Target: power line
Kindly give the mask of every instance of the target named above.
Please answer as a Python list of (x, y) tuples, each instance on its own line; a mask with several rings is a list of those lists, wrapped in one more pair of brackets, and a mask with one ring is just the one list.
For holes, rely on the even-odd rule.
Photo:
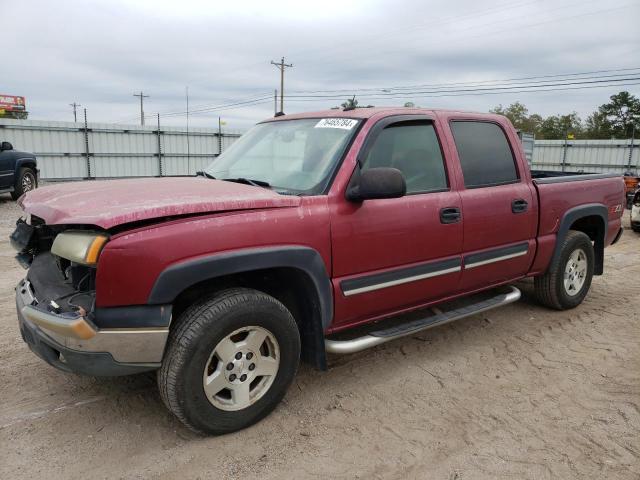
[[(485, 88), (475, 86), (467, 88), (447, 89), (423, 90), (400, 92), (385, 92), (375, 93), (381, 98), (394, 98), (410, 96), (420, 96), (424, 94), (451, 93), (491, 91), (500, 90), (500, 91), (536, 87), (548, 87), (577, 85), (601, 83), (612, 83), (637, 80), (640, 80), (640, 77), (633, 77), (617, 79), (583, 80), (585, 81), (567, 82), (540, 84), (533, 82), (528, 85), (511, 85), (507, 84)], [(321, 98), (334, 99), (344, 97), (344, 94), (332, 94), (330, 95), (291, 95), (287, 98), (299, 98), (304, 99)]]
[(143, 99), (149, 97), (149, 95), (144, 95), (142, 91), (141, 90), (139, 94), (133, 94), (134, 97), (140, 97), (140, 116), (141, 126), (144, 126), (144, 118)]
[[(558, 74), (501, 79), (461, 82), (454, 82), (423, 84), (419, 84), (402, 86), (393, 86), (358, 88), (352, 88), (320, 90), (296, 90), (292, 92), (293, 94), (300, 93), (349, 93), (363, 91), (368, 91), (383, 92), (386, 90), (406, 90), (414, 88), (465, 86), (469, 86), (491, 84), (500, 84), (507, 83), (511, 84), (526, 83), (531, 82), (518, 82), (521, 80), (529, 80), (542, 83), (554, 81), (558, 81), (560, 77), (580, 77), (575, 79), (606, 78), (627, 75), (631, 72), (635, 75), (640, 68), (639, 66), (634, 68), (600, 70), (584, 72)], [(585, 76), (603, 73), (611, 73), (613, 72), (628, 72), (611, 75), (601, 75), (590, 77)], [(540, 80), (538, 79), (554, 78), (557, 80)], [(570, 78), (564, 78), (566, 81)]]
[[(501, 91), (479, 92), (453, 93), (455, 92), (427, 95), (415, 95), (421, 98), (434, 98), (445, 97), (494, 95), (499, 94), (528, 93), (540, 92), (563, 91), (579, 90), (584, 89), (603, 88), (615, 86), (625, 86), (640, 85), (640, 78), (639, 76), (638, 78), (632, 80), (639, 80), (623, 84), (603, 85), (593, 85), (553, 88), (538, 88), (516, 91), (505, 92)], [(359, 97), (371, 100), (381, 99), (389, 99), (404, 98), (402, 97), (381, 97), (373, 95), (362, 95)], [(329, 99), (323, 98), (311, 99), (293, 98), (288, 101), (301, 102), (326, 101)]]

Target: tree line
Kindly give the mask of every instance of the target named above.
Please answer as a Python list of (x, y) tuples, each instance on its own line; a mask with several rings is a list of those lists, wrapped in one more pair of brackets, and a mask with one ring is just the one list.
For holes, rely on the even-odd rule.
[(561, 114), (544, 117), (536, 113), (530, 114), (528, 108), (520, 102), (515, 102), (506, 107), (499, 105), (489, 112), (506, 116), (513, 124), (515, 128), (527, 133), (533, 133), (538, 139), (563, 139), (567, 138), (584, 139), (626, 139), (640, 136), (640, 99), (626, 91), (622, 91), (617, 94), (611, 96), (609, 102), (601, 105), (583, 121), (575, 111), (568, 114)]

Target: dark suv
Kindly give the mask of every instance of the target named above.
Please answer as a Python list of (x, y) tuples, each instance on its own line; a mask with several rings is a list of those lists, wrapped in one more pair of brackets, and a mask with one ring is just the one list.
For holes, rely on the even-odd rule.
[(37, 187), (38, 174), (36, 158), (34, 154), (19, 151), (14, 149), (11, 143), (4, 141), (0, 143), (0, 193), (5, 193), (9, 192), (14, 200), (18, 199), (22, 194)]

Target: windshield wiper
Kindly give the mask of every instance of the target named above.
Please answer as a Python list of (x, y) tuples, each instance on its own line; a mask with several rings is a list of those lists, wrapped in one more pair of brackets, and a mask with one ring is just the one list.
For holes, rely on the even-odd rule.
[(196, 176), (200, 176), (211, 179), (217, 179), (214, 176), (204, 171), (197, 171), (196, 174)]
[(220, 180), (241, 183), (254, 186), (266, 188), (270, 188), (272, 186), (268, 182), (260, 180), (250, 179), (240, 177), (236, 178), (225, 178)]

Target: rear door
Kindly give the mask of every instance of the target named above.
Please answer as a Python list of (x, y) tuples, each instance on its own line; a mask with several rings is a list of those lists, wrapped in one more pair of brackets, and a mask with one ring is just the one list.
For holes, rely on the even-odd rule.
[(463, 259), (464, 266), (460, 287), (461, 291), (470, 291), (521, 277), (527, 273), (534, 257), (537, 222), (537, 198), (531, 187), (528, 171), (517, 160), (515, 148), (520, 148), (517, 137), (509, 125), (498, 120), (489, 122), (484, 118), (474, 118), (451, 116), (448, 121), (464, 183), (460, 192), (464, 222)]
[(381, 119), (370, 131), (360, 151), (358, 168), (395, 167), (404, 174), (407, 185), (407, 195), (401, 198), (368, 200), (357, 203), (346, 201), (343, 192), (331, 199), (331, 224), (336, 327), (378, 317), (439, 298), (455, 291), (459, 281), (461, 266), (462, 230), (460, 197), (450, 181), (454, 174), (445, 165), (443, 153), (433, 121), (427, 117), (403, 115)]

